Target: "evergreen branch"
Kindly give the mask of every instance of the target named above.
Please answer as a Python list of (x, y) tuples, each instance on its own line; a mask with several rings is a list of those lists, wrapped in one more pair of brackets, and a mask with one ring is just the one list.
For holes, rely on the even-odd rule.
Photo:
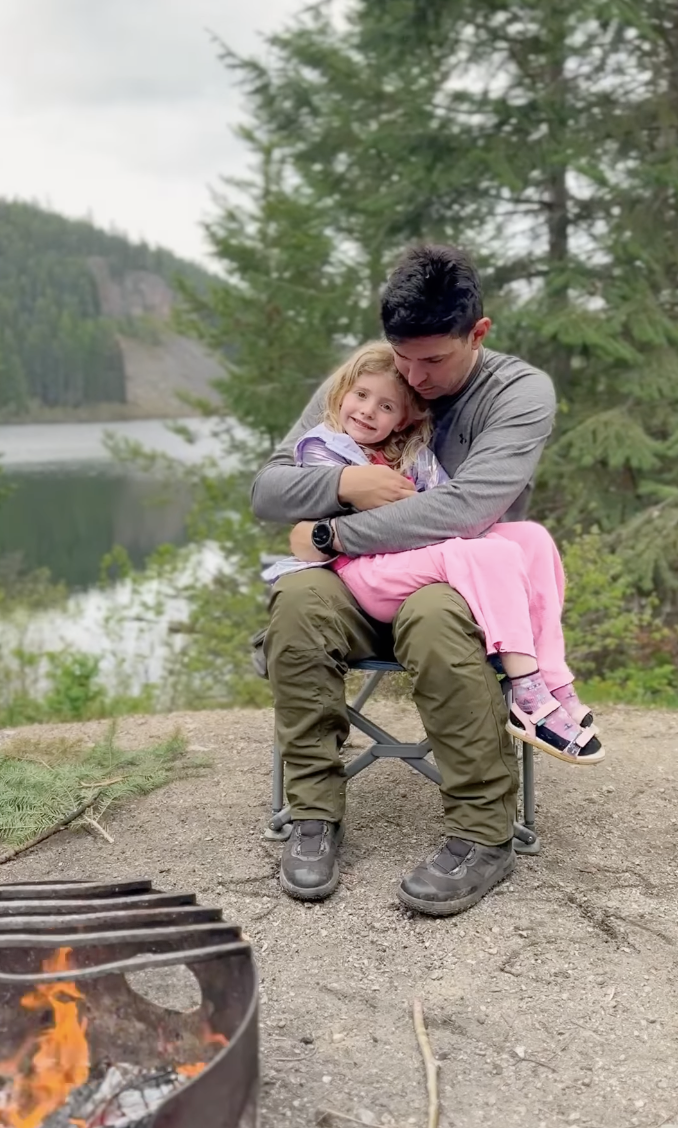
[(95, 804), (101, 793), (97, 793), (81, 804), (75, 809), (44, 831), (22, 845), (0, 855), (0, 865), (5, 864), (20, 855), (40, 844), (65, 829), (82, 816)]

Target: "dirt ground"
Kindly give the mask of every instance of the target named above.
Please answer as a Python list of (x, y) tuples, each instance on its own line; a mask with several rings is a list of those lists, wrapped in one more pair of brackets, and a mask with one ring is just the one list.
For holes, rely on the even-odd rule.
[[(251, 936), (262, 978), (262, 1128), (350, 1124), (321, 1116), (327, 1108), (371, 1125), (426, 1126), (425, 1079), (411, 1020), (412, 1000), (422, 997), (434, 1052), (440, 1062), (441, 1128), (550, 1128), (573, 1124), (581, 1128), (678, 1128), (677, 849), (678, 715), (606, 708), (597, 714), (609, 756), (601, 766), (578, 769), (541, 755), (537, 763), (538, 826), (544, 849), (538, 858), (520, 858), (513, 878), (469, 912), (449, 921), (412, 917), (395, 900), (399, 875), (437, 844), (442, 825), (436, 788), (400, 764), (379, 764), (351, 784), (342, 884), (330, 901), (310, 908), (281, 896), (276, 878), (280, 847), (261, 837), (268, 811), (272, 715), (264, 710), (126, 719), (119, 727), (120, 742), (132, 748), (180, 727), (196, 754), (210, 753), (215, 770), (201, 779), (175, 784), (119, 812), (108, 823), (115, 845), (84, 833), (64, 834), (2, 869), (2, 880), (150, 877), (158, 888), (195, 891), (204, 905), (218, 905)], [(372, 711), (402, 737), (419, 732), (413, 708), (381, 702)], [(76, 727), (94, 736), (101, 724)]]

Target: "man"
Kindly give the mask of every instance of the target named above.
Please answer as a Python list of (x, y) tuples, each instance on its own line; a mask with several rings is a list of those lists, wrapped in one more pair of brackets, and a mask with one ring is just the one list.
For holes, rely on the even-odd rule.
[[(397, 894), (406, 905), (432, 915), (450, 915), (471, 906), (511, 872), (515, 863), (512, 841), (518, 781), (517, 765), (505, 727), (505, 707), (478, 628), (464, 600), (448, 584), (425, 586), (405, 601), (390, 629), (367, 618), (334, 572), (316, 567), (283, 577), (272, 590), (270, 624), (263, 644), (276, 707), (277, 740), (285, 763), (287, 795), (292, 808), (293, 832), (283, 851), (280, 882), (287, 893), (300, 899), (319, 900), (331, 894), (339, 880), (337, 853), (343, 830), (345, 783), (339, 752), (349, 732), (344, 693), (346, 662), (393, 653), (412, 676), (415, 700), (440, 770), (446, 844), (404, 878)], [(478, 275), (468, 257), (455, 247), (425, 246), (408, 250), (386, 285), (381, 306), (383, 328), (401, 375), (429, 402), (434, 420), (433, 450), (452, 480), (434, 490), (417, 495), (408, 481), (386, 466), (294, 466), (294, 442), (322, 419), (325, 388), (321, 388), (254, 482), (252, 507), (259, 519), (296, 524), (291, 536), (291, 551), (302, 560), (327, 559), (328, 548), (354, 556), (415, 548), (458, 536), (479, 536), (502, 517), (524, 515), (526, 495), (553, 422), (555, 402), (551, 379), (521, 360), (483, 348), (492, 323), (484, 315)]]

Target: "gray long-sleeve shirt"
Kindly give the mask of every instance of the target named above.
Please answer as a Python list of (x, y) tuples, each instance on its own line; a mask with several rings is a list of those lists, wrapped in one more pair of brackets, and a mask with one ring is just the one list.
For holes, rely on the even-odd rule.
[(342, 466), (299, 467), (294, 464), (294, 447), (299, 438), (322, 420), (328, 381), (316, 393), (299, 419), (255, 479), (252, 494), (253, 510), (259, 519), (285, 524), (337, 516), (337, 531), (345, 554), (355, 556), (379, 552), (394, 552), (435, 543), (454, 536), (475, 537), (506, 516), (521, 516), (539, 459), (552, 428), (555, 411), (555, 393), (549, 376), (515, 357), (482, 348), (470, 378), (459, 393), (429, 401), (434, 420), (433, 450), (451, 479), (437, 488), (379, 508), (352, 513), (337, 499)]

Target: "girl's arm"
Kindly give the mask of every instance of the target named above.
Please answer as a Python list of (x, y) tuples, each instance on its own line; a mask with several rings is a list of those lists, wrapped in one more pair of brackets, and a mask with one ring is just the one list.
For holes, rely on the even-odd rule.
[(313, 437), (304, 442), (301, 454), (301, 467), (336, 465), (347, 466), (351, 463), (337, 452), (330, 450), (320, 437)]
[(350, 507), (339, 500), (340, 481), (345, 465), (333, 458), (311, 466), (300, 466), (295, 463), (294, 452), (296, 444), (304, 434), (321, 423), (324, 414), (326, 397), (331, 382), (329, 378), (317, 391), (300, 418), (280, 444), (256, 477), (252, 489), (252, 505), (255, 515), (261, 520), (282, 524), (292, 524), (301, 520), (314, 520), (351, 512)]
[(414, 464), (412, 474), (415, 486), (418, 492), (429, 490), (437, 487), (449, 481), (449, 476), (444, 469), (432, 451), (427, 447), (421, 449), (418, 453)]

